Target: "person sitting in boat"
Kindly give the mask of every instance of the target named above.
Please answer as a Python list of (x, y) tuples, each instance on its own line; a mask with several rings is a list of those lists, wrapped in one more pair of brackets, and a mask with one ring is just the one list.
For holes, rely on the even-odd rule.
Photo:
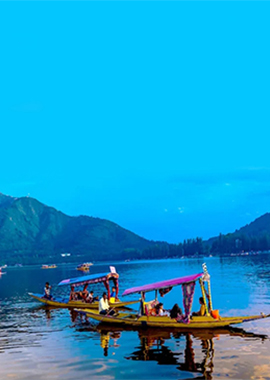
[(51, 294), (50, 293), (52, 287), (49, 284), (49, 282), (46, 282), (44, 290), (44, 294), (43, 298), (45, 298), (51, 300), (53, 298)]
[(86, 300), (89, 295), (89, 293), (87, 289), (88, 285), (89, 284), (86, 284), (83, 289), (84, 290), (79, 293), (80, 297), (80, 299), (84, 300), (86, 303)]
[(170, 317), (173, 319), (178, 319), (182, 318), (182, 312), (181, 308), (177, 305), (179, 304), (175, 304), (171, 310), (170, 313)]
[(159, 303), (155, 306), (156, 312), (156, 316), (167, 316), (170, 314), (165, 310), (163, 308), (163, 303)]
[(193, 311), (192, 316), (204, 316), (206, 312), (206, 309), (203, 297), (200, 297), (199, 300), (201, 307), (200, 305), (200, 309), (198, 312), (194, 312)]
[(98, 296), (94, 297), (94, 292), (92, 291), (90, 291), (86, 299), (86, 302), (91, 303), (92, 303), (99, 300), (99, 297)]
[(92, 303), (94, 301), (94, 297), (93, 296), (94, 292), (92, 291), (90, 291), (86, 299), (87, 304), (88, 303)]
[(112, 287), (112, 292), (110, 296), (110, 302), (113, 303), (116, 301), (116, 288), (114, 287)]
[(99, 314), (108, 315), (114, 315), (115, 313), (115, 311), (109, 307), (108, 298), (106, 293), (104, 292), (102, 297), (99, 302)]
[(69, 301), (73, 301), (77, 300), (77, 292), (75, 292), (75, 286), (73, 285), (71, 285), (71, 289)]

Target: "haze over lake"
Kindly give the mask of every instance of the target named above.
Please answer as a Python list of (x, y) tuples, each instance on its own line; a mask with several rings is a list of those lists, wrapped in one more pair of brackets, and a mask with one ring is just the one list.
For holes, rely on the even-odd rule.
[[(64, 288), (56, 288), (57, 283), (65, 278), (78, 276), (75, 266), (69, 264), (50, 270), (43, 270), (39, 267), (7, 268), (6, 273), (0, 277), (0, 350), (1, 366), (0, 379), (59, 379), (74, 380), (79, 378), (104, 379), (256, 379), (269, 379), (270, 369), (270, 341), (267, 336), (270, 332), (270, 323), (268, 319), (239, 325), (234, 329), (210, 330), (188, 332), (149, 329), (127, 330), (116, 327), (100, 327), (94, 322), (88, 323), (75, 317), (69, 310), (59, 309), (49, 309), (38, 304), (28, 296), (27, 292), (41, 292), (47, 280), (53, 285), (53, 294), (63, 294)], [(208, 269), (211, 276), (214, 307), (219, 309), (221, 315), (251, 315), (270, 311), (270, 266), (268, 256), (263, 254), (256, 256), (217, 258), (207, 258)], [(147, 261), (140, 262), (96, 264), (91, 268), (91, 273), (107, 272), (109, 264), (114, 264), (120, 276), (120, 294), (128, 287), (194, 273), (201, 271), (202, 259)], [(166, 308), (170, 308), (175, 302), (182, 303), (182, 292), (180, 287), (176, 287), (162, 299)], [(199, 308), (198, 299), (201, 290), (197, 284), (193, 311)], [(104, 286), (100, 285), (93, 286), (95, 293), (101, 294)], [(153, 294), (149, 294), (148, 300), (153, 299)]]

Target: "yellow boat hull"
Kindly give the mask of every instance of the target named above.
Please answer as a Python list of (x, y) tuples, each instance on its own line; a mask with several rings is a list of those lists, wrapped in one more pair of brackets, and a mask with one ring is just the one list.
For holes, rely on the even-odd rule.
[(77, 270), (81, 271), (86, 272), (90, 271), (90, 268), (77, 268)]
[(134, 314), (124, 312), (120, 312), (115, 316), (103, 315), (99, 314), (98, 310), (84, 309), (86, 310), (76, 310), (84, 314), (88, 317), (103, 323), (116, 324), (121, 325), (134, 326), (138, 326), (162, 328), (192, 329), (206, 329), (219, 328), (235, 324), (239, 324), (245, 322), (265, 318), (270, 316), (270, 315), (243, 316), (241, 317), (224, 317), (219, 319), (215, 319), (210, 316), (193, 316), (189, 323), (179, 322), (167, 316), (144, 316), (138, 317)]
[[(42, 295), (35, 294), (31, 293), (28, 293), (31, 297), (44, 304), (60, 308), (78, 308), (83, 309), (85, 308), (93, 310), (98, 309), (99, 302), (97, 301), (92, 303), (88, 303), (81, 301), (65, 301), (58, 298), (57, 298), (50, 300), (42, 297)], [(139, 302), (140, 301), (131, 301), (127, 302), (119, 302), (111, 303), (111, 306), (116, 308), (120, 308), (129, 307), (129, 306)]]

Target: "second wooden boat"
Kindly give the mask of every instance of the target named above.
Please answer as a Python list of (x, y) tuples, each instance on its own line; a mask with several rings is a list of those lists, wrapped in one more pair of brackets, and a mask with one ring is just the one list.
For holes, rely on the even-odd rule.
[[(134, 304), (139, 302), (139, 300), (127, 301), (122, 301), (118, 298), (119, 284), (119, 274), (116, 272), (114, 267), (111, 267), (111, 273), (101, 273), (78, 277), (64, 280), (59, 283), (58, 286), (67, 286), (67, 285), (76, 287), (83, 286), (91, 284), (103, 283), (107, 291), (108, 299), (111, 306), (118, 308), (128, 307)], [(56, 307), (65, 308), (77, 308), (98, 309), (99, 302), (95, 301), (91, 303), (84, 301), (86, 300), (80, 299), (74, 300), (67, 297), (53, 297), (49, 299), (45, 297), (41, 294), (33, 293), (28, 293), (31, 297), (44, 304)], [(112, 300), (110, 290), (110, 281), (112, 281), (116, 289), (116, 296)]]

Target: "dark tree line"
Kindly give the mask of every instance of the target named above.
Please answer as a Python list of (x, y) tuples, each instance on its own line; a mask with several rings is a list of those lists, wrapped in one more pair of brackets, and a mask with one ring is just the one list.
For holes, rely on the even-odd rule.
[[(230, 253), (239, 253), (243, 251), (266, 251), (270, 250), (270, 234), (266, 232), (258, 236), (252, 236), (241, 234), (230, 234), (224, 235), (220, 234), (218, 238), (213, 241), (210, 245), (203, 242), (202, 238), (188, 239), (178, 244), (171, 244), (164, 242), (153, 242), (149, 246), (142, 250), (134, 248), (129, 248), (119, 252), (115, 251), (113, 255), (114, 260), (162, 259), (167, 258), (175, 258), (201, 256), (211, 254), (216, 255)], [(101, 256), (100, 251), (82, 252), (79, 254), (73, 254), (68, 258), (62, 258), (59, 253), (53, 252), (24, 252), (26, 251), (1, 252), (0, 259), (0, 265), (7, 264), (11, 265), (16, 263), (31, 264), (41, 264), (49, 262), (60, 263), (58, 262), (99, 261), (103, 259), (108, 261), (108, 254), (105, 249)]]
[(159, 242), (151, 245), (141, 251), (133, 249), (126, 249), (121, 253), (122, 259), (153, 259), (172, 258), (177, 257), (188, 256), (201, 255), (205, 253), (205, 249), (203, 245), (203, 242), (201, 238), (197, 237), (198, 238), (184, 240), (184, 243), (174, 244), (170, 244), (163, 242)]
[(216, 253), (235, 253), (243, 251), (266, 251), (270, 250), (270, 234), (266, 232), (259, 236), (239, 235), (234, 234), (230, 234), (224, 235), (220, 234), (218, 239), (212, 243), (211, 252)]

